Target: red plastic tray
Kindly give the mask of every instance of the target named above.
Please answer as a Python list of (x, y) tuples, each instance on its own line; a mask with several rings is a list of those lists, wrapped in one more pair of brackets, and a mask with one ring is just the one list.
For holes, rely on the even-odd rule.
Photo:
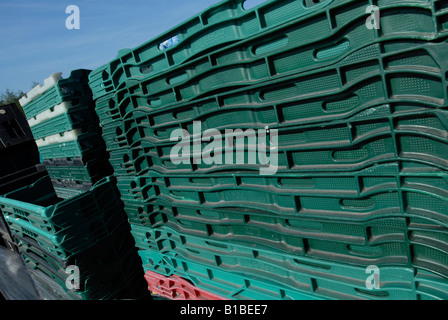
[(224, 298), (209, 292), (203, 290), (196, 287), (186, 280), (176, 275), (168, 277), (152, 272), (148, 270), (145, 274), (145, 278), (148, 284), (148, 290), (162, 297), (167, 298), (171, 300), (228, 300)]

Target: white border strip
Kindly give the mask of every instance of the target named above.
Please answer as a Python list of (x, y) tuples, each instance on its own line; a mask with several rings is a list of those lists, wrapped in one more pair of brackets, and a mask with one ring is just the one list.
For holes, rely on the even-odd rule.
[(60, 71), (59, 73), (55, 73), (53, 74), (48, 78), (44, 80), (44, 85), (42, 86), (39, 84), (30, 91), (23, 97), (19, 100), (20, 104), (22, 107), (29, 103), (37, 97), (42, 94), (55, 85), (56, 85), (59, 80), (63, 79), (62, 74)]
[(28, 123), (30, 127), (32, 127), (59, 116), (64, 113), (68, 112), (69, 109), (71, 105), (71, 101), (67, 102), (64, 102), (39, 114), (28, 120)]
[(37, 140), (36, 139), (36, 143), (39, 148), (51, 145), (69, 142), (76, 140), (80, 134), (81, 135), (83, 133), (81, 129), (77, 129), (70, 131), (50, 136)]

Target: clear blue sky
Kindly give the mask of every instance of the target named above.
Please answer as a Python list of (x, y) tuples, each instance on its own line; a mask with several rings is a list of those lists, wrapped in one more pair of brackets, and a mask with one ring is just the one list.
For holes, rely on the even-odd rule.
[[(83, 68), (93, 70), (115, 58), (120, 49), (133, 48), (155, 37), (188, 19), (212, 5), (220, 0), (75, 0), (68, 1), (59, 0), (0, 0), (0, 93), (7, 88), (15, 91), (20, 90), (28, 93), (34, 81), (41, 83), (52, 73), (63, 72), (63, 77), (68, 77), (71, 70)], [(66, 9), (68, 5), (77, 5), (80, 10), (81, 30), (68, 30), (65, 23), (67, 18)]]

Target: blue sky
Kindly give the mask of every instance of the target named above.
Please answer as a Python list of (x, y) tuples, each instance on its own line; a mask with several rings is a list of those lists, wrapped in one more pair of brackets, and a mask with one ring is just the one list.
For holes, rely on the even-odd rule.
[[(219, 2), (219, 0), (92, 0), (73, 0), (69, 1), (53, 0), (0, 0), (0, 93), (7, 88), (15, 91), (20, 90), (27, 92), (31, 89), (34, 81), (41, 83), (52, 73), (62, 72), (64, 77), (68, 77), (71, 70), (83, 68), (93, 70), (115, 58), (120, 49), (133, 48), (155, 37), (206, 9), (210, 6)], [(80, 30), (68, 30), (65, 23), (67, 18), (66, 9), (70, 4), (80, 7)]]

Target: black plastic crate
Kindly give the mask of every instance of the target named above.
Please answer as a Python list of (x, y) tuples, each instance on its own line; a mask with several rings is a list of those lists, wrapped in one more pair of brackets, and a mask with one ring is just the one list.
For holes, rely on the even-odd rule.
[(47, 170), (55, 191), (59, 198), (68, 199), (87, 191), (96, 183), (102, 179), (113, 174), (113, 168), (107, 159), (108, 157), (105, 153), (101, 153), (94, 156), (90, 156), (88, 161), (82, 157), (65, 159), (65, 158), (45, 160), (44, 164)]
[(65, 199), (70, 199), (88, 191), (92, 188), (93, 184), (89, 182), (81, 182), (77, 181), (65, 180), (51, 179), (53, 187), (58, 198)]
[(112, 175), (113, 171), (112, 167), (106, 157), (106, 155), (86, 162), (82, 157), (77, 158), (65, 159), (64, 158), (47, 160), (43, 162), (51, 179), (59, 183), (63, 183), (66, 185), (71, 187), (87, 183), (91, 185), (97, 182), (107, 176)]
[(34, 140), (29, 141), (25, 142), (3, 149), (0, 148), (0, 177), (4, 177), (18, 172), (37, 165), (40, 164), (40, 158), (38, 148)]
[(26, 186), (31, 184), (35, 182), (46, 175), (48, 175), (44, 165), (38, 163), (37, 165), (18, 171), (6, 176), (0, 177), (0, 195), (8, 193)]
[(16, 104), (10, 104), (8, 105), (0, 106), (0, 149), (3, 149), (19, 144), (33, 140), (33, 136), (27, 121), (24, 115), (20, 111)]

